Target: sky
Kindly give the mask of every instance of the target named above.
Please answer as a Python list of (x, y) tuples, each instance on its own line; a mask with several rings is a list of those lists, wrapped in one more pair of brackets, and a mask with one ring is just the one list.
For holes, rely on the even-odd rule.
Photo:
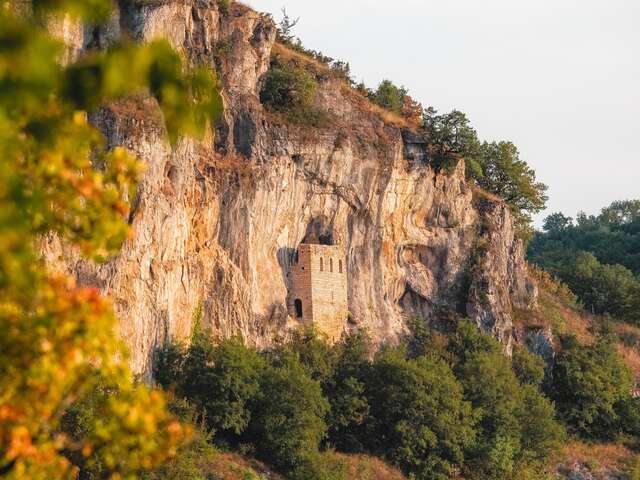
[(270, 12), (278, 22), (284, 6), (291, 17), (301, 17), (294, 31), (307, 47), (349, 62), (355, 78), (373, 87), (386, 78), (406, 87), (415, 99), (442, 112), (458, 109), (466, 113), (482, 140), (511, 140), (519, 147), (521, 157), (536, 170), (538, 178), (549, 186), (548, 209), (535, 217), (537, 227), (547, 214), (560, 211), (573, 217), (580, 210), (592, 215), (613, 201), (640, 197), (640, 0), (321, 0), (247, 0), (257, 11)]

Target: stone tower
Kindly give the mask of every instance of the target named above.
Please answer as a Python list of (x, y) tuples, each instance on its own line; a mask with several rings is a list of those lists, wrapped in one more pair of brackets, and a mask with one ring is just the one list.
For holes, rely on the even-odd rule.
[(300, 244), (290, 274), (290, 281), (291, 287), (288, 301), (289, 311), (294, 318), (306, 325), (313, 325), (331, 341), (338, 340), (345, 328), (348, 316), (346, 259), (340, 246), (332, 245)]

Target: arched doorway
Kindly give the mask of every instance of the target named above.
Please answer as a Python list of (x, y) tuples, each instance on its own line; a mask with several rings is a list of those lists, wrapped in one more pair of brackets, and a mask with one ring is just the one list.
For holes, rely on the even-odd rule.
[(296, 318), (302, 318), (303, 316), (303, 308), (302, 301), (299, 299), (295, 299), (294, 304), (295, 309), (296, 313)]

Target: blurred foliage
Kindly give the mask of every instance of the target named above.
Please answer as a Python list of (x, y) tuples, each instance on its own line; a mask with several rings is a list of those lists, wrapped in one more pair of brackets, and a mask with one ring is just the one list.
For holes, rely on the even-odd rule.
[[(15, 16), (5, 4), (0, 12), (0, 331), (0, 379), (0, 472), (8, 478), (27, 479), (75, 478), (75, 472), (68, 459), (76, 455), (101, 466), (104, 478), (130, 478), (170, 457), (187, 431), (166, 409), (164, 396), (137, 383), (127, 366), (127, 356), (115, 335), (116, 324), (110, 305), (95, 289), (79, 288), (72, 279), (47, 271), (36, 250), (42, 234), (57, 234), (89, 259), (101, 261), (116, 252), (129, 233), (125, 220), (142, 170), (137, 161), (121, 147), (107, 152), (100, 134), (87, 123), (87, 113), (118, 97), (147, 91), (156, 96), (165, 117), (170, 140), (176, 141), (179, 132), (202, 133), (209, 118), (220, 110), (220, 99), (212, 73), (196, 70), (186, 73), (180, 58), (163, 41), (143, 46), (121, 44), (106, 52), (94, 52), (65, 67), (60, 62), (65, 47), (46, 33), (37, 18), (69, 12), (80, 20), (99, 21), (108, 17), (110, 1), (51, 0), (35, 2), (34, 16)], [(96, 397), (93, 406), (101, 414), (89, 416), (91, 424), (71, 435), (60, 430), (60, 421), (71, 405), (93, 392), (99, 384), (108, 385), (112, 394)]]

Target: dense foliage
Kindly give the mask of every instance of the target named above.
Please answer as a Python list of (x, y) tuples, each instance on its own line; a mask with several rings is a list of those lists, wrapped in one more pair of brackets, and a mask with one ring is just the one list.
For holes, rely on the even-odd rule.
[[(141, 169), (133, 157), (120, 147), (105, 152), (100, 134), (87, 123), (87, 113), (98, 108), (102, 103), (129, 94), (149, 93), (155, 96), (164, 115), (171, 140), (175, 140), (179, 132), (199, 133), (221, 104), (212, 72), (194, 71), (185, 75), (181, 59), (162, 41), (139, 47), (125, 44), (116, 45), (108, 52), (92, 53), (64, 67), (59, 62), (65, 48), (40, 27), (64, 11), (96, 23), (106, 19), (112, 3), (106, 0), (51, 2), (35, 2), (33, 16), (14, 16), (12, 1), (0, 8), (0, 269), (0, 474), (8, 478), (27, 479), (75, 478), (75, 472), (67, 458), (82, 457), (84, 463), (101, 464), (103, 478), (127, 478), (170, 457), (185, 432), (179, 422), (166, 411), (164, 396), (137, 383), (127, 366), (127, 357), (115, 333), (115, 323), (110, 304), (93, 289), (80, 288), (66, 276), (48, 271), (37, 255), (37, 244), (45, 234), (55, 233), (88, 258), (101, 261), (117, 251), (128, 234), (126, 219)], [(91, 411), (72, 433), (60, 432), (61, 420), (72, 403), (91, 394), (99, 383), (107, 385), (109, 394), (92, 397)]]
[(567, 284), (588, 310), (600, 314), (607, 314), (634, 323), (640, 323), (640, 200), (615, 202), (603, 209), (598, 217), (579, 214), (576, 221), (557, 212), (545, 219), (543, 231), (535, 234), (528, 251), (529, 260), (557, 277)]
[(572, 337), (564, 337), (562, 350), (557, 359), (554, 370), (553, 395), (556, 401), (560, 416), (572, 431), (586, 438), (602, 440), (612, 440), (625, 430), (635, 430), (627, 421), (638, 414), (637, 407), (631, 397), (631, 389), (633, 385), (632, 375), (616, 352), (612, 339), (607, 335), (602, 335), (594, 345), (581, 345)]
[(563, 430), (555, 421), (553, 404), (540, 392), (541, 375), (540, 362), (521, 353), (514, 364), (503, 354), (500, 344), (467, 322), (462, 322), (447, 348), (438, 347), (427, 334), (405, 346), (384, 348), (371, 359), (368, 338), (362, 334), (349, 335), (332, 347), (312, 332), (301, 332), (288, 342), (259, 355), (235, 338), (214, 344), (202, 337), (188, 347), (171, 345), (157, 352), (157, 377), (163, 385), (196, 405), (218, 445), (247, 448), (291, 478), (343, 478), (327, 467), (324, 450), (330, 448), (352, 453), (367, 453), (382, 457), (418, 479), (445, 479), (462, 472), (473, 478), (508, 478), (515, 473), (534, 468), (543, 469), (546, 461), (563, 436)]

